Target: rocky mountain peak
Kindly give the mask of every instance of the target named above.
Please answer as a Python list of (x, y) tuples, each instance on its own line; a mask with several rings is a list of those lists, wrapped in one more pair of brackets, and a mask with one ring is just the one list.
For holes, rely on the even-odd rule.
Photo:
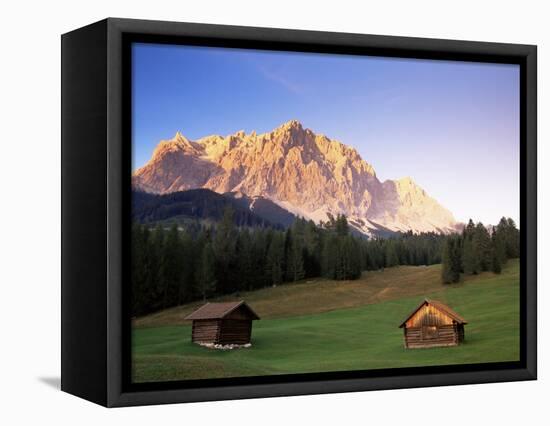
[(175, 135), (171, 141), (183, 147), (194, 147), (193, 143), (187, 138), (179, 131), (177, 131)]
[(254, 132), (247, 134), (242, 130), (228, 136), (211, 135), (193, 142), (178, 131), (172, 140), (159, 142), (151, 161), (134, 173), (133, 180), (135, 188), (155, 193), (166, 193), (196, 188), (207, 188), (219, 193), (235, 192), (244, 194), (249, 197), (265, 197), (294, 214), (318, 221), (327, 219), (327, 213), (333, 214), (342, 213), (362, 223), (375, 222), (391, 230), (438, 231), (452, 229), (455, 223), (451, 213), (442, 207), (409, 177), (381, 182), (377, 178), (373, 167), (361, 158), (357, 150), (338, 141), (304, 128), (298, 120), (290, 120), (270, 132), (258, 135)]
[(302, 125), (298, 120), (292, 119), (288, 121), (279, 126), (278, 129), (288, 130), (303, 131), (304, 129)]

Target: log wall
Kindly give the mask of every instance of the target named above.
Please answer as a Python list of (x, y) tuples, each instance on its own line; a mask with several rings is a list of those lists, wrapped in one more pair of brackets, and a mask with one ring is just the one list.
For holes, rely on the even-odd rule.
[(221, 327), (221, 331), (219, 339), (219, 344), (238, 344), (240, 345), (249, 343), (251, 339), (251, 335), (252, 321), (248, 319), (249, 320), (240, 320), (226, 319), (222, 321)]
[(212, 319), (214, 320), (194, 320), (192, 326), (192, 342), (211, 343), (217, 343), (219, 338), (220, 330), (220, 320)]
[[(404, 327), (405, 348), (422, 348), (431, 347), (452, 346), (456, 345), (463, 340), (464, 336), (463, 325), (462, 328), (462, 339), (459, 337), (458, 326), (450, 324), (452, 325), (432, 326), (424, 326), (408, 328)], [(435, 327), (431, 329), (427, 327)]]
[(246, 320), (224, 319), (222, 320), (194, 320), (192, 327), (192, 342), (201, 343), (226, 344), (237, 344), (241, 345), (249, 343), (251, 339), (252, 320), (248, 319)]

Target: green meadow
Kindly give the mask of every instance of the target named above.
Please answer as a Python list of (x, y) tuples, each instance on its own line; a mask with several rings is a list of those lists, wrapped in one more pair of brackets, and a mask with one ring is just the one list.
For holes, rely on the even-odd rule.
[[(519, 360), (519, 261), (515, 259), (509, 261), (499, 276), (488, 272), (468, 277), (456, 284), (440, 284), (441, 265), (425, 267), (402, 266), (363, 274), (361, 279), (353, 281), (332, 281), (321, 279), (269, 288), (215, 300), (246, 300), (262, 319), (253, 323), (252, 347), (228, 351), (209, 349), (191, 343), (191, 327), (183, 318), (201, 303), (177, 307), (134, 320), (132, 340), (133, 358), (133, 382), (142, 382), (351, 370), (508, 361)], [(469, 322), (465, 327), (465, 343), (456, 347), (406, 350), (403, 346), (403, 331), (397, 326), (425, 297), (433, 298), (449, 305)]]

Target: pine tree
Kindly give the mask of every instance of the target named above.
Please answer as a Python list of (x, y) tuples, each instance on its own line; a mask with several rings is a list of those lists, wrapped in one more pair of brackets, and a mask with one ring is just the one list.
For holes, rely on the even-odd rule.
[(479, 267), (478, 260), (475, 253), (471, 235), (464, 235), (463, 245), (462, 268), (464, 273), (468, 275), (475, 274), (479, 273)]
[(499, 237), (496, 228), (493, 228), (491, 237), (493, 258), (492, 261), (492, 271), (497, 274), (500, 274), (502, 269), (502, 264), (505, 259), (505, 248), (503, 243)]
[(217, 280), (219, 286), (222, 293), (230, 293), (234, 291), (238, 288), (238, 282), (239, 277), (235, 270), (236, 256), (236, 238), (237, 232), (235, 228), (233, 219), (234, 212), (231, 206), (225, 208), (222, 220), (216, 228), (213, 243), (213, 248), (216, 260)]
[(399, 263), (399, 259), (397, 253), (396, 244), (394, 240), (390, 239), (386, 241), (385, 250), (385, 266), (388, 267), (393, 267), (398, 265)]
[(164, 284), (162, 276), (162, 272), (163, 258), (162, 254), (164, 242), (164, 230), (160, 224), (157, 224), (150, 237), (151, 243), (148, 245), (149, 271), (147, 278), (147, 286), (151, 292), (151, 310), (156, 310), (162, 308), (164, 289)]
[(343, 250), (343, 239), (344, 238), (335, 233), (335, 238), (336, 238), (334, 254), (335, 257), (334, 262), (335, 266), (334, 279), (341, 280), (345, 279), (346, 270), (346, 266), (345, 261)]
[(475, 256), (478, 263), (478, 272), (491, 270), (492, 262), (492, 250), (491, 239), (488, 231), (486, 227), (480, 222), (476, 226), (474, 232), (472, 240)]
[[(271, 229), (257, 229), (253, 235), (251, 254), (251, 261), (252, 267), (251, 278), (248, 282), (250, 287), (249, 290), (260, 288), (272, 284), (267, 272), (267, 255), (270, 243), (272, 238), (277, 235), (282, 243), (283, 257), (284, 255), (284, 239), (283, 234), (279, 231), (274, 231)], [(281, 268), (284, 272), (284, 258)]]
[(323, 276), (329, 279), (336, 279), (337, 268), (338, 254), (338, 238), (332, 233), (328, 233), (325, 237), (323, 241), (322, 255), (322, 259), (321, 266)]
[(452, 261), (452, 266), (456, 280), (453, 282), (458, 282), (460, 279), (460, 274), (462, 270), (462, 240), (457, 234), (452, 237), (453, 242)]
[(290, 281), (297, 281), (303, 279), (305, 275), (304, 264), (303, 247), (303, 243), (300, 237), (297, 233), (290, 232), (287, 234), (289, 237), (289, 241), (286, 260), (287, 272), (287, 279)]
[(507, 218), (506, 239), (506, 254), (508, 258), (518, 258), (520, 253), (520, 235), (515, 223), (511, 218)]
[(348, 235), (348, 236), (341, 238), (341, 248), (340, 252), (342, 259), (342, 275), (341, 279), (349, 280), (356, 279), (361, 275), (361, 264), (359, 247), (356, 241), (352, 236)]
[(315, 277), (320, 275), (321, 271), (321, 238), (317, 227), (314, 222), (310, 220), (305, 224), (304, 235), (303, 237), (304, 241), (304, 266), (306, 277)]
[(504, 265), (507, 259), (506, 242), (506, 230), (502, 228), (500, 224), (493, 228), (493, 232), (491, 237), (493, 246), (493, 250), (495, 251), (495, 254), (498, 258), (500, 264)]
[(337, 235), (341, 237), (344, 237), (348, 235), (349, 229), (347, 220), (346, 216), (342, 214), (338, 214), (335, 223), (335, 230)]
[(470, 218), (468, 222), (468, 223), (463, 230), (463, 237), (468, 236), (471, 238), (473, 235), (475, 231), (476, 226), (471, 218)]
[(239, 232), (236, 244), (237, 262), (238, 276), (240, 277), (236, 284), (236, 288), (237, 292), (246, 290), (252, 287), (251, 281), (254, 277), (253, 276), (254, 268), (252, 254), (252, 239), (249, 231), (246, 229)]
[(266, 270), (267, 268), (267, 274), (270, 278), (271, 284), (275, 286), (280, 284), (283, 282), (284, 272), (284, 241), (283, 237), (279, 234), (275, 234), (272, 239), (269, 246), (267, 257)]
[(502, 268), (499, 257), (498, 257), (495, 252), (493, 255), (492, 264), (492, 272), (497, 273), (495, 274), (500, 274), (502, 270)]
[(165, 239), (162, 252), (162, 258), (161, 273), (163, 289), (163, 306), (167, 307), (175, 305), (177, 302), (177, 296), (181, 278), (182, 269), (181, 267), (182, 263), (179, 256), (181, 248), (179, 239), (178, 228), (176, 224), (173, 224), (170, 229)]
[(456, 236), (449, 236), (444, 247), (442, 255), (442, 281), (445, 283), (457, 283), (460, 279), (460, 271), (462, 263), (461, 254), (460, 239)]
[(452, 263), (451, 258), (452, 254), (450, 239), (448, 239), (445, 244), (443, 248), (442, 255), (442, 279), (443, 283), (447, 284), (448, 283), (452, 283), (454, 279), (454, 275), (452, 269)]
[(132, 316), (141, 315), (147, 311), (148, 298), (147, 279), (147, 247), (146, 234), (143, 227), (137, 223), (132, 226), (131, 239), (131, 271), (132, 293)]
[(193, 297), (194, 285), (194, 270), (196, 261), (195, 248), (195, 243), (185, 229), (179, 232), (178, 251), (176, 255), (178, 259), (179, 273), (179, 280), (176, 291), (177, 295), (177, 304), (182, 304), (189, 300)]
[(215, 267), (215, 255), (211, 242), (207, 241), (204, 245), (200, 258), (200, 260), (197, 264), (196, 279), (197, 290), (204, 301), (214, 293), (216, 289), (216, 283), (217, 283)]

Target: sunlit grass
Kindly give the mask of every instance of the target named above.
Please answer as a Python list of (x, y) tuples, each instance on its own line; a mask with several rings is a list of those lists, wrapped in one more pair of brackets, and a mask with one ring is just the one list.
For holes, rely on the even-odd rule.
[[(229, 351), (209, 350), (190, 343), (190, 325), (181, 319), (197, 305), (191, 305), (172, 309), (135, 321), (140, 327), (133, 332), (134, 381), (153, 381), (330, 371), (506, 361), (518, 360), (519, 356), (519, 263), (511, 260), (500, 275), (488, 273), (472, 277), (456, 285), (441, 285), (439, 266), (425, 267), (401, 267), (366, 273), (361, 280), (346, 282), (321, 280), (277, 287), (241, 295), (263, 318), (254, 322), (252, 348)], [(466, 342), (458, 347), (408, 350), (403, 348), (402, 331), (398, 325), (424, 297), (430, 297), (448, 304), (470, 322), (465, 328)]]

